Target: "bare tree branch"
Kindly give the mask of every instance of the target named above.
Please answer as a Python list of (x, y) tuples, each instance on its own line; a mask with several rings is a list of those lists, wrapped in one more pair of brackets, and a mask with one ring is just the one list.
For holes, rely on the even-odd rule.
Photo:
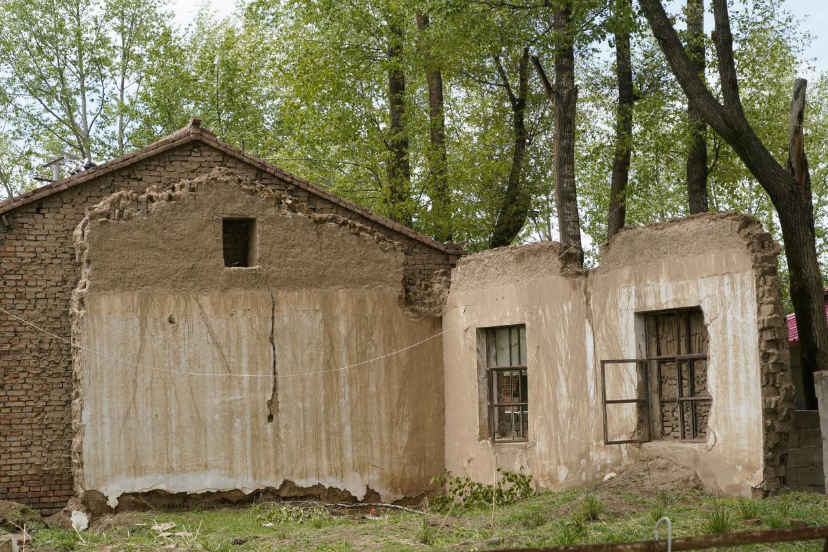
[(555, 94), (554, 87), (549, 80), (538, 56), (534, 55), (531, 58), (532, 63), (538, 75), (545, 92), (547, 96), (554, 106), (554, 102)]

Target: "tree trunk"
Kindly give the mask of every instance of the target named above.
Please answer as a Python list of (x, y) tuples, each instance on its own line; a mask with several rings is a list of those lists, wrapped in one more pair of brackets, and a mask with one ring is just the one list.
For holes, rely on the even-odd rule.
[[(445, 132), (445, 123), (442, 74), (440, 69), (432, 66), (433, 62), (431, 55), (426, 55), (427, 83), (428, 87), (430, 130), (430, 146), (428, 154), (429, 170), (431, 185), (432, 208), (436, 216), (437, 222), (435, 237), (441, 241), (452, 240), (451, 222), (452, 218), (451, 207), (451, 199), (447, 173), (447, 152)], [(423, 32), (429, 24), (429, 19), (427, 15), (417, 13), (416, 18), (418, 29)]]
[(828, 370), (828, 330), (825, 317), (823, 288), (813, 234), (807, 224), (812, 218), (804, 208), (802, 198), (797, 197), (777, 210), (783, 235), (790, 279), (790, 293), (799, 335), (799, 343), (803, 380), (803, 390), (806, 409), (817, 409), (817, 402), (814, 385), (814, 372)]
[(634, 105), (630, 35), (633, 23), (630, 0), (616, 0), (617, 18), (615, 36), (617, 84), (618, 88), (618, 101), (616, 113), (616, 141), (611, 181), (607, 239), (611, 239), (625, 225), (626, 209), (626, 195), (631, 159), (633, 111)]
[(123, 156), (125, 152), (125, 143), (124, 136), (125, 132), (124, 117), (125, 87), (125, 72), (123, 68), (121, 70), (119, 84), (119, 94), (117, 131), (118, 151), (118, 156)]
[(525, 124), (525, 115), (526, 99), (528, 91), (528, 81), (529, 49), (524, 47), (519, 66), (519, 74), (518, 93), (515, 94), (501, 65), (499, 59), (495, 58), (499, 75), (508, 95), (513, 112), (513, 124), (514, 136), (513, 159), (505, 190), (490, 241), (491, 248), (510, 245), (519, 234), (527, 220), (530, 208), (531, 201), (523, 185), (523, 172), (528, 136)]
[(409, 143), (405, 118), (405, 77), (403, 67), (402, 50), (404, 38), (402, 27), (389, 18), (388, 68), (388, 90), (390, 123), (388, 145), (391, 154), (387, 166), (387, 174), (389, 185), (388, 195), (389, 213), (392, 219), (405, 225), (411, 225), (411, 214), (408, 202), (410, 194), (410, 176)]
[[(804, 135), (803, 128), (807, 81), (803, 79), (796, 79), (794, 83), (789, 132), (789, 154), (786, 167), (795, 180), (801, 201), (805, 204), (804, 214), (806, 219), (792, 224), (806, 227), (811, 235), (802, 237), (813, 241), (815, 234), (811, 183), (807, 159), (804, 148)], [(794, 301), (797, 325), (799, 331), (802, 372), (806, 408), (813, 409), (817, 408), (817, 403), (814, 384), (814, 370), (804, 368), (819, 366), (821, 356), (827, 353), (812, 345), (818, 341), (820, 322), (825, 319), (824, 309), (820, 303), (812, 310), (808, 304), (799, 307)], [(824, 297), (821, 278), (814, 282), (808, 282), (811, 286), (797, 292), (797, 296), (808, 297), (817, 292)], [(814, 270), (819, 275), (818, 260), (807, 258), (817, 264), (813, 267), (806, 266), (806, 270)], [(810, 335), (807, 339), (803, 338), (803, 330)], [(792, 303), (794, 294), (792, 282), (791, 287)]]
[(810, 231), (815, 232), (813, 214), (813, 204), (811, 182), (808, 163), (804, 147), (804, 113), (806, 102), (807, 81), (803, 79), (796, 79), (794, 83), (789, 128), (789, 150), (786, 168), (796, 181), (802, 198), (807, 204), (807, 208), (810, 215), (809, 224)]
[[(707, 126), (702, 117), (692, 102), (688, 102), (688, 115), (691, 133), (686, 168), (686, 176), (689, 205), (689, 210), (691, 214), (707, 212), (709, 208), (709, 201), (707, 187), (708, 168), (707, 163)], [(704, 26), (704, 0), (687, 0), (687, 20), (688, 42), (686, 48), (692, 67), (703, 80), (705, 67)]]
[(118, 98), (117, 117), (117, 131), (118, 155), (123, 156), (125, 152), (124, 135), (125, 131), (124, 116), (125, 89), (126, 85), (127, 57), (126, 41), (124, 35), (125, 23), (124, 10), (122, 6), (118, 15), (118, 29), (120, 33), (119, 38), (120, 44), (119, 53), (120, 57), (119, 62)]
[(556, 46), (554, 60), (555, 71), (554, 104), (554, 154), (556, 205), (561, 242), (572, 246), (578, 250), (582, 265), (583, 257), (574, 170), (575, 160), (574, 147), (577, 92), (574, 79), (574, 40), (571, 27), (571, 18), (572, 6), (571, 1), (567, 1), (555, 12), (554, 25), (556, 36)]
[[(796, 168), (793, 175), (776, 161), (757, 136), (744, 115), (739, 94), (726, 0), (713, 0), (715, 27), (713, 39), (716, 48), (723, 103), (719, 103), (693, 69), (660, 0), (640, 0), (640, 4), (652, 30), (670, 64), (673, 73), (690, 101), (709, 125), (734, 149), (758, 182), (768, 194), (777, 211), (783, 236), (790, 279), (790, 292), (799, 332), (803, 373), (809, 382), (814, 371), (828, 371), (828, 326), (825, 319), (823, 290), (813, 229), (813, 208), (809, 189), (804, 189), (796, 175)], [(816, 404), (813, 386), (804, 388), (807, 409), (815, 408)], [(794, 159), (790, 162), (793, 167), (803, 166)], [(802, 90), (804, 107), (804, 86)]]

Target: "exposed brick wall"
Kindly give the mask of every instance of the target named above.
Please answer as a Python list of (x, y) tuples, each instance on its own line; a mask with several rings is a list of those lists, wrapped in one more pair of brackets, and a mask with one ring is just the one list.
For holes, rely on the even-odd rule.
[(8, 228), (0, 227), (0, 276), (4, 284), (0, 294), (0, 307), (18, 315), (65, 341), (58, 340), (0, 312), (0, 498), (29, 504), (47, 515), (63, 508), (72, 495), (71, 458), (70, 450), (72, 438), (71, 418), (72, 376), (69, 305), (79, 272), (75, 259), (73, 232), (88, 208), (114, 192), (127, 189), (142, 191), (152, 185), (165, 185), (207, 173), (217, 166), (224, 166), (292, 195), (318, 213), (334, 213), (361, 223), (400, 243), (406, 255), (405, 266), (406, 284), (416, 286), (430, 281), (435, 272), (452, 268), (449, 255), (324, 198), (316, 197), (305, 190), (203, 143), (191, 142), (155, 156), (150, 156), (82, 184), (22, 206), (9, 213), (12, 222)]
[(823, 470), (823, 456), (822, 439), (820, 427), (819, 411), (797, 410), (794, 415), (794, 428), (789, 437), (786, 476), (787, 486), (794, 491), (825, 493), (825, 480)]

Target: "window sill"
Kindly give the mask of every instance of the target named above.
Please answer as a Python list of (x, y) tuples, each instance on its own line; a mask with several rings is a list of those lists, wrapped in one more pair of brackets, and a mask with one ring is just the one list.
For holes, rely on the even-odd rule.
[(529, 439), (521, 440), (500, 440), (494, 441), (490, 439), (485, 439), (485, 442), (488, 442), (495, 446), (510, 446), (514, 447), (519, 446), (528, 446), (529, 442)]
[(695, 448), (706, 449), (707, 441), (705, 440), (654, 440), (640, 444), (642, 448), (661, 448), (678, 446), (684, 448)]

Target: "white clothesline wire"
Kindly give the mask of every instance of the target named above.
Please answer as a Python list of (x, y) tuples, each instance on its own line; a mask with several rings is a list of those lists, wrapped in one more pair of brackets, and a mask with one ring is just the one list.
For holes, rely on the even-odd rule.
[[(442, 330), (424, 339), (404, 347), (382, 355), (338, 368), (291, 374), (247, 374), (225, 373), (207, 373), (160, 369), (158, 367), (146, 365), (105, 354), (93, 349), (76, 344), (69, 340), (45, 329), (27, 320), (20, 316), (0, 307), (0, 311), (13, 318), (33, 328), (38, 331), (62, 342), (105, 359), (157, 372), (198, 377), (264, 378), (271, 381), (293, 377), (299, 377), (344, 371), (386, 359), (417, 347), (450, 331), (465, 326), (460, 324)], [(550, 265), (559, 260), (570, 251), (575, 248), (575, 244), (570, 244), (562, 253), (553, 260), (547, 263), (531, 278), (522, 282), (524, 285), (529, 283), (546, 272)], [(475, 322), (474, 318), (465, 328), (469, 327)]]

